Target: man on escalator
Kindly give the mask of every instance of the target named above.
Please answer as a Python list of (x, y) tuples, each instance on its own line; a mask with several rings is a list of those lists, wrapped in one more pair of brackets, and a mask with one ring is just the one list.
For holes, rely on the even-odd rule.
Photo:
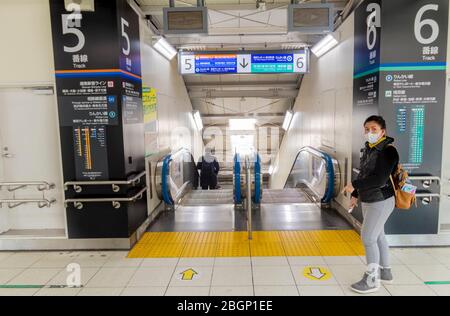
[(212, 155), (212, 149), (207, 147), (205, 150), (205, 155), (201, 157), (201, 158), (197, 165), (197, 169), (201, 171), (200, 179), (202, 190), (216, 190), (218, 187), (218, 176), (220, 169), (219, 163), (217, 161), (216, 157)]

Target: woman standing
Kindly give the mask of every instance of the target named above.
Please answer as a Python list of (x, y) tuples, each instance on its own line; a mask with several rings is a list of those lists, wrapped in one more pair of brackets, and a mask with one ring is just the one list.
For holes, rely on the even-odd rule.
[(380, 287), (380, 280), (390, 284), (393, 280), (390, 266), (389, 247), (384, 232), (384, 227), (395, 207), (395, 192), (390, 177), (396, 169), (399, 162), (399, 156), (395, 147), (391, 145), (395, 140), (386, 135), (386, 121), (380, 116), (371, 116), (364, 122), (365, 134), (367, 141), (361, 152), (360, 172), (356, 180), (346, 186), (343, 191), (352, 194), (351, 207), (356, 207), (360, 198), (364, 219), (361, 234), (366, 253), (368, 268), (361, 281), (352, 285), (351, 289), (358, 293), (364, 294), (378, 291)]

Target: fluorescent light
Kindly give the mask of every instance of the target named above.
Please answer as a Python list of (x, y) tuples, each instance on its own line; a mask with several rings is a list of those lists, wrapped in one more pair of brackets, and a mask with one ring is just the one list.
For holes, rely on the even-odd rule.
[(161, 55), (163, 55), (166, 59), (171, 60), (176, 56), (178, 52), (176, 50), (165, 38), (161, 37), (153, 46)]
[(256, 120), (257, 119), (230, 119), (229, 122), (229, 126), (230, 130), (237, 131), (251, 130), (255, 130)]
[(286, 113), (286, 114), (282, 127), (286, 132), (289, 128), (293, 117), (293, 112), (289, 110)]
[(274, 171), (274, 166), (272, 165), (271, 164), (268, 171), (269, 175), (272, 175)]
[(202, 130), (204, 126), (203, 125), (202, 119), (199, 111), (195, 111), (193, 114), (194, 120), (198, 130), (200, 131)]
[(331, 34), (328, 35), (324, 37), (324, 38), (311, 48), (311, 51), (318, 57), (320, 57), (329, 51), (333, 48), (339, 44), (338, 40)]

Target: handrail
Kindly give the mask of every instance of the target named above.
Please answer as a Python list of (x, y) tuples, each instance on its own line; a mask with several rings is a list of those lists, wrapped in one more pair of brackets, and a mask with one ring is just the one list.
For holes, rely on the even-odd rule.
[(333, 199), (335, 191), (334, 184), (335, 179), (334, 178), (335, 172), (333, 162), (333, 158), (328, 154), (322, 151), (316, 149), (310, 146), (306, 146), (301, 148), (297, 154), (293, 165), (289, 174), (292, 174), (293, 171), (298, 158), (302, 152), (308, 152), (320, 158), (325, 160), (328, 175), (328, 179), (327, 190), (324, 197), (322, 199), (321, 203), (329, 203)]
[(39, 192), (40, 191), (46, 191), (50, 190), (55, 189), (56, 185), (53, 183), (49, 183), (45, 181), (31, 181), (27, 182), (0, 182), (0, 188), (1, 190), (3, 186), (8, 187), (7, 191), (12, 192), (13, 192), (18, 190), (27, 188), (29, 186), (36, 186)]
[(56, 203), (56, 199), (50, 199), (52, 200), (46, 199), (0, 199), (0, 209), (4, 203), (9, 205), (7, 206), (11, 209), (18, 207), (24, 204), (33, 203), (37, 203), (39, 208), (50, 207), (51, 207), (52, 204)]
[(73, 181), (67, 182), (64, 184), (64, 188), (67, 192), (69, 186), (73, 186), (75, 192), (80, 193), (82, 192), (82, 186), (104, 186), (111, 185), (114, 193), (115, 191), (116, 193), (120, 191), (120, 185), (131, 185), (135, 186), (135, 185), (140, 183), (140, 179), (146, 175), (146, 171), (142, 171), (134, 177), (132, 179), (120, 181)]
[(252, 193), (251, 186), (251, 168), (249, 158), (250, 157), (246, 156), (245, 161), (246, 177), (247, 195), (246, 199), (247, 215), (247, 221), (248, 239), (251, 240), (253, 239), (252, 226), (252, 196), (251, 191)]
[(112, 202), (113, 206), (113, 207), (117, 209), (121, 207), (120, 203), (118, 202), (135, 202), (143, 197), (143, 196), (147, 189), (147, 186), (142, 189), (132, 197), (124, 198), (119, 197), (105, 198), (84, 198), (70, 199), (66, 199), (64, 202), (67, 207), (68, 202), (69, 203), (73, 203), (76, 209), (81, 209), (83, 208), (83, 203), (103, 203)]

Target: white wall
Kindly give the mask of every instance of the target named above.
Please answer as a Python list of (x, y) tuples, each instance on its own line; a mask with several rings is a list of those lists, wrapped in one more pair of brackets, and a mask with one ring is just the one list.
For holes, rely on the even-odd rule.
[[(311, 62), (311, 71), (304, 79), (294, 109), (295, 114), (289, 130), (285, 136), (274, 164), (274, 170), (270, 182), (270, 188), (283, 188), (298, 151), (305, 146), (319, 147), (334, 155), (339, 161), (343, 174), (346, 159), (348, 159), (348, 171), (347, 176), (350, 180), (351, 162), (352, 117), (353, 97), (353, 60), (354, 50), (353, 27), (354, 22), (352, 14), (339, 29), (336, 33), (340, 35), (340, 44), (319, 59), (312, 55)], [(345, 197), (339, 195), (338, 202), (346, 206), (348, 202)], [(346, 178), (342, 175), (342, 181)]]
[[(13, 159), (0, 159), (0, 164), (4, 171), (0, 173), (0, 181), (46, 181), (55, 183), (58, 187), (47, 194), (47, 198), (56, 198), (58, 203), (50, 208), (39, 209), (36, 205), (30, 204), (10, 210), (5, 206), (0, 211), (0, 219), (3, 224), (0, 231), (11, 229), (65, 229), (65, 211), (63, 205), (62, 175), (58, 133), (57, 109), (54, 95), (38, 96), (29, 91), (19, 87), (40, 84), (54, 84), (54, 71), (49, 4), (48, 0), (2, 0), (0, 4), (0, 37), (3, 43), (0, 61), (0, 127), (0, 147), (8, 146)], [(33, 188), (17, 192), (16, 198), (39, 198), (43, 195)], [(13, 197), (4, 189), (0, 193), (3, 198)]]
[(157, 90), (157, 98), (159, 134), (159, 143), (160, 149), (169, 148), (174, 151), (181, 146), (191, 150), (196, 160), (201, 154), (203, 141), (200, 133), (197, 129), (195, 123), (192, 119), (191, 115), (193, 108), (183, 79), (178, 70), (178, 62), (176, 58), (170, 62), (151, 47), (151, 42), (152, 32), (141, 22), (141, 37), (143, 40), (141, 47), (143, 83)]

